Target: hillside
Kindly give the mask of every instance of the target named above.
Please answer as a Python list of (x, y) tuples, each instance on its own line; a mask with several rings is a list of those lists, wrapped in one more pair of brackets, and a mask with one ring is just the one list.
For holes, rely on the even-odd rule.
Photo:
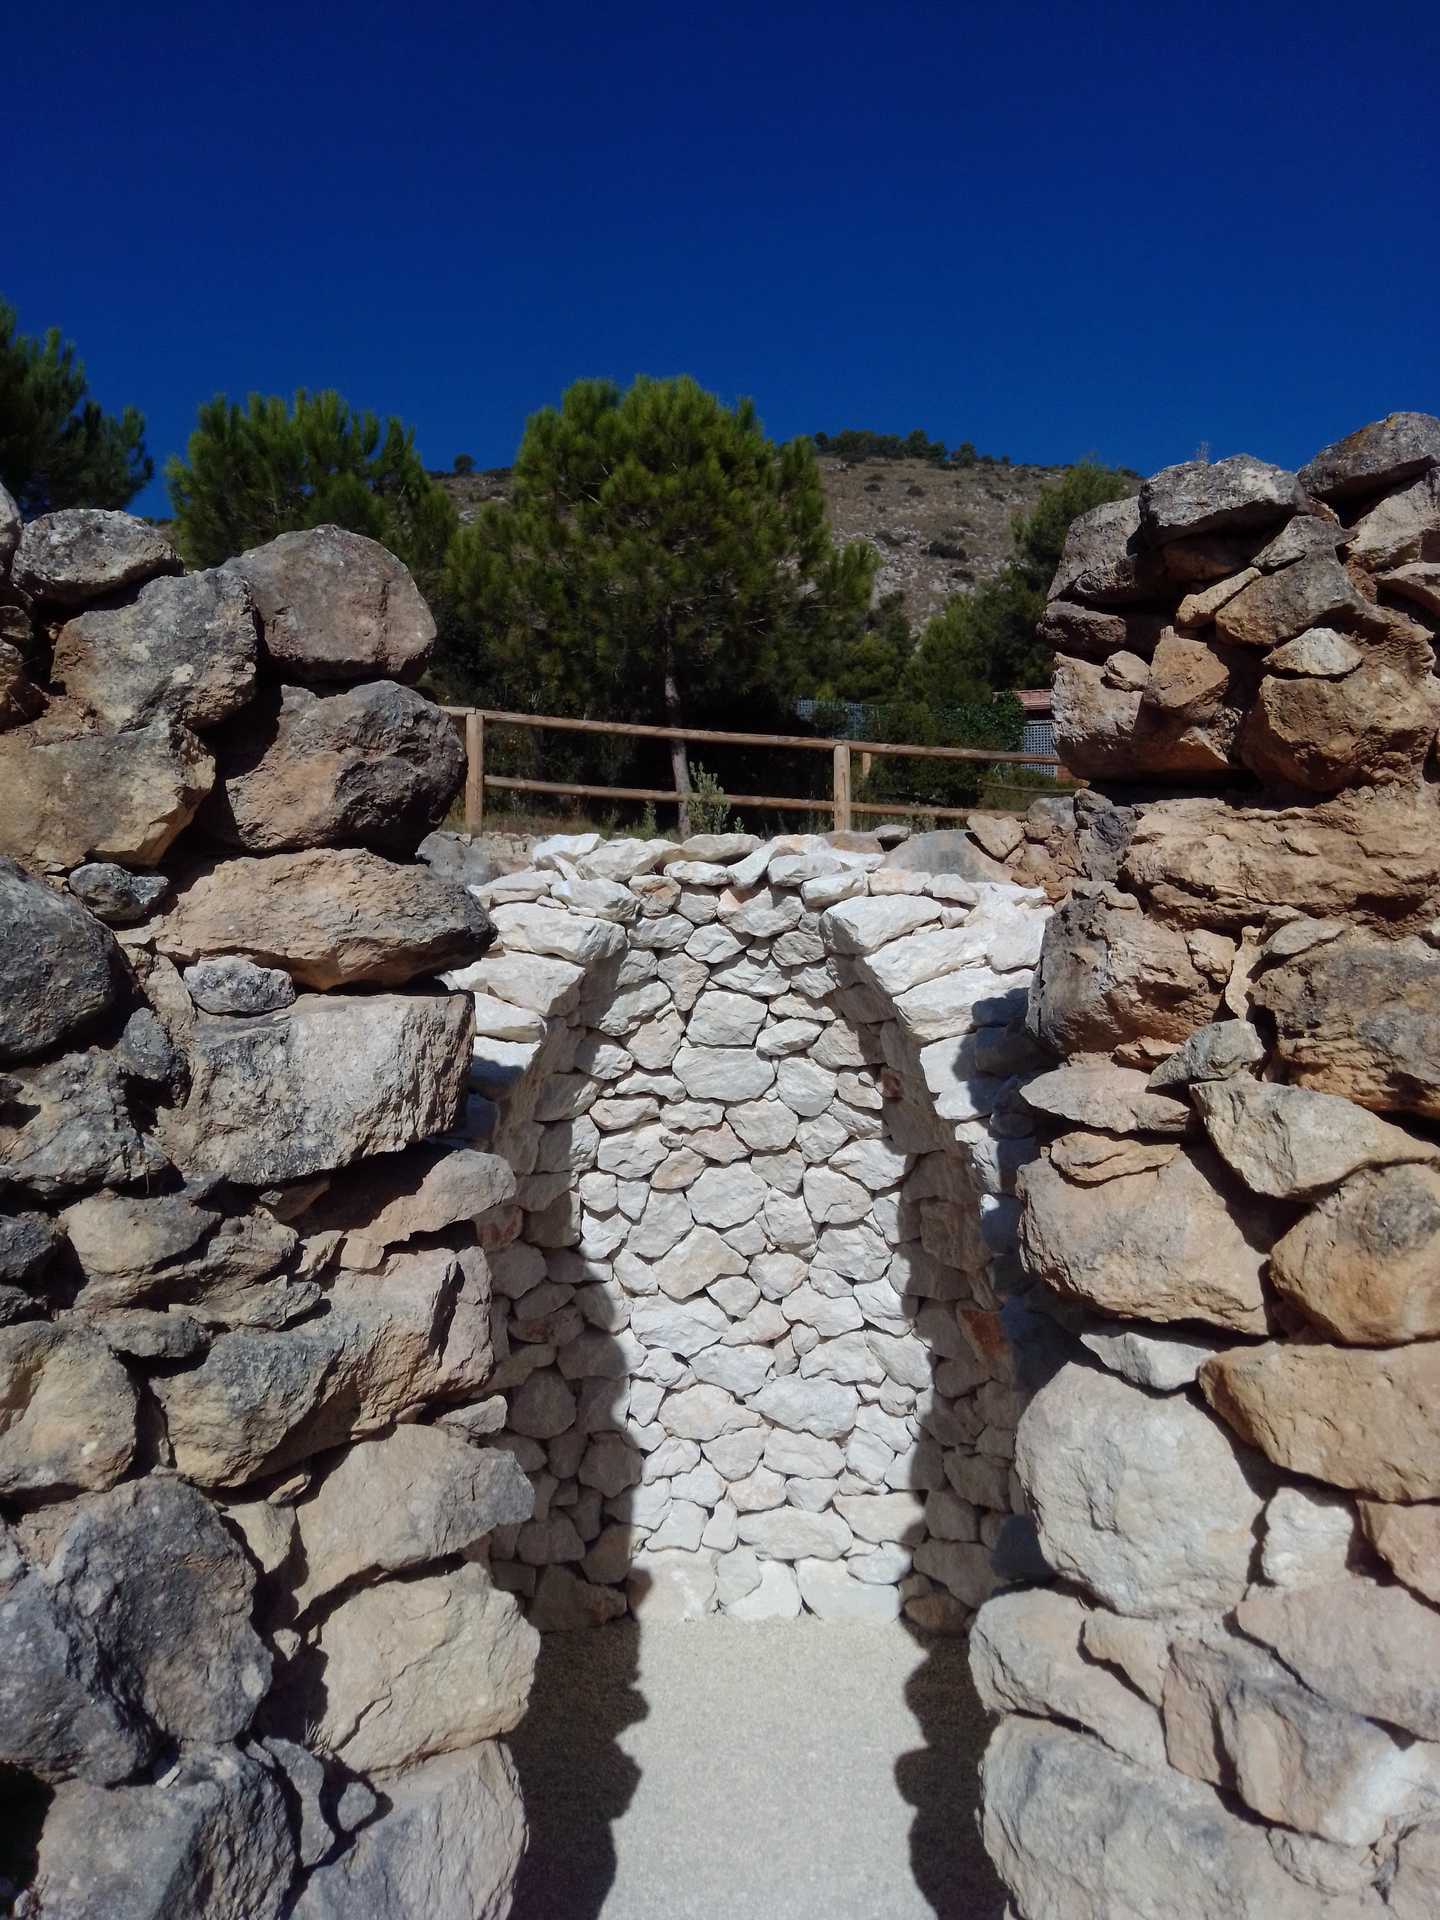
[[(980, 465), (941, 469), (921, 460), (847, 462), (822, 456), (819, 462), (833, 529), (840, 540), (866, 539), (882, 556), (876, 593), (902, 592), (910, 620), (920, 624), (952, 597), (992, 577), (1009, 556), (1012, 518), (1034, 506), (1041, 487), (1064, 471), (1061, 467)], [(464, 475), (434, 474), (453, 499), (463, 522), (482, 501), (507, 498), (510, 469), (500, 468)]]

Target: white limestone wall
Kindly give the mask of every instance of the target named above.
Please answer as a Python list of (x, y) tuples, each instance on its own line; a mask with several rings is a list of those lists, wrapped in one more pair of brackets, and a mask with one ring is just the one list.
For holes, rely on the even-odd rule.
[(537, 1490), (535, 1517), (494, 1539), (495, 1578), (524, 1596), (541, 1627), (589, 1625), (620, 1613), (894, 1619), (960, 1631), (993, 1585), (992, 1554), (1020, 1503), (1010, 1464), (1021, 1398), (1011, 1344), (1015, 1171), (1031, 1155), (1031, 1124), (1016, 1092), (1034, 1063), (1022, 1020), (1048, 908), (1036, 891), (885, 868), (866, 836), (723, 836), (684, 843), (567, 839), (541, 843), (534, 868), (481, 890), (501, 933), (495, 950), (454, 980), (476, 994), (475, 1126), (516, 1168), (520, 1209), (509, 1245), (491, 1251), (503, 1433)]

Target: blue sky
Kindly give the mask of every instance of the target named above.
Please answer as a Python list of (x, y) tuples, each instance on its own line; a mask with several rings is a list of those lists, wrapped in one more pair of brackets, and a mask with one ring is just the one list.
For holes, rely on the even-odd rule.
[[(929, 433), (1027, 461), (1094, 455), (1149, 470), (1207, 446), (1298, 463), (1323, 442), (1395, 407), (1440, 410), (1440, 7), (1430, 4), (1021, 5), (950, 0), (702, 5), (451, 4), (103, 6), (26, 7), (6, 20), (3, 292), (32, 332), (54, 322), (78, 343), (100, 399), (143, 408), (157, 465), (182, 443), (207, 396), (325, 386), (413, 423), (428, 464), (509, 462), (527, 414), (581, 375), (689, 372), (726, 397), (749, 393), (775, 435), (850, 425)], [(159, 480), (139, 506), (165, 510)]]

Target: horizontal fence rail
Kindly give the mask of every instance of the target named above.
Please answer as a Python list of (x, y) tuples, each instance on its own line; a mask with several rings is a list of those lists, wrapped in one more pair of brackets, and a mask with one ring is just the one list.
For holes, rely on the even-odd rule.
[(461, 725), (466, 749), (465, 828), (473, 834), (482, 830), (485, 790), (616, 800), (662, 802), (678, 806), (688, 797), (673, 789), (618, 787), (524, 779), (486, 774), (484, 767), (486, 724), (693, 743), (830, 752), (833, 764), (832, 793), (825, 799), (723, 792), (728, 805), (831, 814), (836, 830), (848, 830), (856, 813), (964, 820), (971, 809), (856, 801), (851, 796), (851, 751), (860, 755), (863, 775), (873, 757), (884, 756), (1064, 768), (1054, 755), (803, 736), (759, 734), (602, 721), (452, 706), (444, 710)]

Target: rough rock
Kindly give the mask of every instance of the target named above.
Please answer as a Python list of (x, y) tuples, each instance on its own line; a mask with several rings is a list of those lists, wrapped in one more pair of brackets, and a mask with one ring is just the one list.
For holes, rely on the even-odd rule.
[(111, 1687), (174, 1743), (217, 1744), (239, 1737), (251, 1721), (270, 1683), (271, 1654), (250, 1624), (254, 1578), (243, 1553), (206, 1497), (181, 1480), (155, 1474), (83, 1500), (46, 1571), (59, 1601), (89, 1623), (107, 1667)]
[(189, 1051), (189, 1098), (173, 1122), (172, 1150), (187, 1165), (253, 1185), (292, 1180), (375, 1154), (395, 1151), (452, 1127), (464, 1097), (473, 1013), (466, 995), (377, 994), (364, 997), (303, 995), (281, 1013), (248, 1020), (200, 1016)]
[(1424, 1500), (1440, 1497), (1440, 1350), (1430, 1341), (1409, 1347), (1358, 1350), (1332, 1346), (1270, 1343), (1217, 1356), (1202, 1369), (1199, 1381), (1212, 1405), (1237, 1432), (1284, 1468), (1385, 1500)]
[(1236, 1079), (1195, 1086), (1191, 1096), (1213, 1143), (1225, 1161), (1255, 1192), (1285, 1199), (1313, 1197), (1360, 1170), (1404, 1163), (1432, 1162), (1439, 1158), (1436, 1148), (1339, 1097), (1301, 1088)]
[(1123, 1134), (1134, 1133), (1184, 1134), (1190, 1123), (1190, 1109), (1183, 1099), (1152, 1091), (1143, 1072), (1114, 1066), (1065, 1065), (1027, 1081), (1020, 1096), (1032, 1110), (1088, 1128)]
[(115, 736), (85, 735), (67, 739), (33, 738), (28, 728), (0, 735), (0, 849), (47, 873), (66, 871), (94, 859), (147, 868), (157, 865), (210, 791), (215, 775), (214, 761), (192, 732), (168, 722), (159, 721)]
[(1368, 606), (1342, 565), (1330, 554), (1312, 556), (1254, 581), (1218, 610), (1214, 623), (1218, 637), (1239, 646), (1272, 648), (1312, 628), (1336, 625), (1365, 612)]
[(1346, 499), (1397, 485), (1440, 465), (1440, 419), (1421, 412), (1397, 412), (1366, 426), (1322, 450), (1300, 472), (1299, 478), (1306, 491), (1324, 500)]
[(1400, 1581), (1432, 1603), (1440, 1604), (1440, 1506), (1429, 1504), (1395, 1504), (1372, 1501), (1359, 1502), (1359, 1518), (1366, 1538)]
[(116, 991), (116, 948), (111, 935), (77, 902), (38, 881), (12, 860), (0, 858), (0, 1060), (24, 1059), (50, 1050), (112, 1004)]
[(1213, 1631), (1204, 1636), (1176, 1637), (1164, 1694), (1166, 1741), (1171, 1763), (1191, 1776), (1231, 1790), (1261, 1817), (1341, 1845), (1356, 1846), (1377, 1842), (1389, 1828), (1426, 1809), (1426, 1757), (1421, 1749), (1404, 1750), (1393, 1735), (1359, 1715), (1316, 1698), (1273, 1657), (1248, 1641)]
[(1218, 985), (1197, 969), (1183, 935), (1147, 916), (1126, 896), (1076, 893), (1047, 921), (1041, 958), (1030, 988), (1028, 1023), (1031, 1034), (1056, 1053), (1106, 1052), (1126, 1041), (1145, 1036), (1178, 1043), (1214, 1017), (1219, 998)]
[(329, 524), (285, 534), (226, 563), (249, 584), (259, 616), (265, 651), (286, 677), (324, 682), (365, 680), (383, 676), (409, 680), (424, 668), (435, 638), (435, 623), (407, 568), (388, 550), (366, 537)]
[(1104, 1666), (1080, 1659), (1079, 1651), (1086, 1610), (1075, 1596), (1053, 1589), (1037, 1588), (994, 1596), (978, 1611), (970, 1637), (969, 1664), (981, 1702), (993, 1713), (1022, 1712), (1074, 1722), (1099, 1736), (1108, 1747), (1144, 1765), (1164, 1766), (1166, 1750), (1156, 1709)]
[(1341, 938), (1313, 947), (1261, 975), (1255, 987), (1255, 1001), (1275, 1019), (1277, 1055), (1288, 1077), (1298, 1085), (1346, 1098), (1374, 1111), (1413, 1112), (1440, 1119), (1440, 954), (1419, 939), (1380, 940), (1349, 932)]
[(527, 1835), (519, 1785), (503, 1744), (491, 1741), (465, 1752), (440, 1758), (386, 1785), (384, 1811), (355, 1835), (348, 1849), (310, 1875), (291, 1915), (296, 1920), (414, 1920), (454, 1915), (470, 1920), (506, 1920)]
[(1159, 1392), (1173, 1392), (1195, 1383), (1201, 1366), (1220, 1349), (1215, 1341), (1197, 1341), (1182, 1335), (1147, 1333), (1133, 1327), (1100, 1326), (1080, 1333), (1081, 1344), (1109, 1371), (1138, 1386)]
[[(400, 1572), (462, 1553), (498, 1526), (516, 1525), (530, 1518), (535, 1494), (511, 1454), (499, 1448), (478, 1448), (435, 1427), (402, 1425), (386, 1436), (356, 1445), (344, 1452), (294, 1512), (305, 1570), (293, 1590), (297, 1612), (362, 1575)], [(357, 1529), (356, 1514), (368, 1515), (366, 1526)]]
[(183, 978), (191, 998), (201, 1011), (214, 1014), (256, 1015), (276, 1011), (292, 1003), (295, 997), (294, 986), (289, 974), (281, 969), (260, 966), (232, 953), (186, 967)]
[(436, 1755), (470, 1747), (510, 1730), (524, 1713), (540, 1637), (522, 1617), (513, 1596), (495, 1590), (482, 1566), (467, 1564), (448, 1572), (410, 1580), (393, 1580), (352, 1593), (320, 1622), (296, 1685), (314, 1711), (314, 1743), (355, 1769), (388, 1773)]
[(6, 577), (9, 573), (14, 555), (20, 541), (23, 525), (19, 508), (12, 495), (0, 483), (0, 578)]
[(1260, 779), (1283, 786), (1286, 782), (1313, 792), (1332, 793), (1350, 785), (1414, 779), (1434, 739), (1439, 703), (1431, 683), (1379, 660), (1365, 663), (1341, 678), (1283, 678), (1271, 673), (1264, 678), (1241, 737), (1241, 759)]
[[(198, 1191), (136, 1196), (101, 1191), (71, 1204), (60, 1217), (82, 1282), (73, 1304), (86, 1310), (135, 1309), (147, 1302), (186, 1303), (212, 1324), (244, 1317), (259, 1291), (255, 1284), (269, 1279), (288, 1262), (297, 1244), (297, 1234), (262, 1208), (226, 1216), (202, 1186)], [(297, 1291), (297, 1299), (308, 1305), (315, 1296)]]
[(1288, 518), (1298, 505), (1295, 475), (1248, 455), (1238, 454), (1218, 461), (1194, 460), (1165, 468), (1145, 481), (1139, 491), (1139, 523), (1144, 539), (1155, 544), (1217, 531), (1246, 531)]
[[(381, 1430), (431, 1400), (476, 1396), (494, 1365), (488, 1338), (488, 1295), (477, 1290), (454, 1255), (436, 1248), (392, 1253), (377, 1272), (339, 1275), (330, 1286), (326, 1312), (280, 1332), (239, 1328), (214, 1339), (201, 1365), (155, 1379), (178, 1469), (201, 1485), (238, 1485), (320, 1453), (360, 1434)], [(512, 1397), (512, 1424), (517, 1424), (518, 1395)]]
[(41, 515), (24, 526), (13, 562), (14, 582), (36, 600), (73, 607), (161, 574), (178, 574), (181, 570), (180, 558), (164, 535), (143, 520), (118, 511), (78, 508)]
[(285, 1907), (296, 1860), (284, 1792), (272, 1771), (234, 1748), (195, 1748), (183, 1753), (163, 1784), (103, 1788), (76, 1781), (57, 1789), (41, 1836), (34, 1890), (47, 1920), (183, 1920), (277, 1920)]
[(1160, 569), (1140, 541), (1140, 507), (1135, 495), (1102, 504), (1078, 516), (1069, 526), (1057, 571), (1048, 589), (1048, 600), (1072, 598), (1102, 606), (1148, 599), (1160, 582)]
[(1440, 1615), (1399, 1586), (1381, 1586), (1353, 1575), (1321, 1585), (1291, 1590), (1256, 1589), (1236, 1610), (1236, 1623), (1244, 1634), (1274, 1651), (1291, 1671), (1325, 1701), (1433, 1741), (1440, 1735)]
[(439, 878), (470, 887), (484, 886), (495, 877), (495, 863), (490, 853), (468, 834), (439, 828), (425, 837), (416, 848), (416, 858), (425, 864)]
[(1063, 1293), (1111, 1313), (1157, 1321), (1201, 1320), (1249, 1334), (1265, 1333), (1269, 1321), (1261, 1278), (1267, 1251), (1282, 1222), (1228, 1179), (1217, 1157), (1202, 1148), (1178, 1155), (1159, 1169), (1122, 1174), (1099, 1185), (1077, 1185), (1043, 1159), (1023, 1169), (1016, 1185), (1024, 1204), (1019, 1239), (1029, 1270)]
[(169, 892), (170, 882), (166, 876), (155, 874), (134, 874), (112, 862), (86, 863), (73, 870), (67, 880), (68, 889), (94, 916), (109, 925), (128, 926), (142, 922)]
[(1357, 1537), (1355, 1504), (1346, 1497), (1316, 1488), (1286, 1485), (1278, 1488), (1266, 1506), (1261, 1562), (1263, 1577), (1274, 1586), (1299, 1587), (1338, 1577), (1346, 1571)]
[(1184, 1396), (1153, 1397), (1109, 1374), (1070, 1363), (1039, 1391), (1021, 1419), (1016, 1442), (1016, 1469), (1032, 1503), (1046, 1560), (1080, 1582), (1115, 1612), (1141, 1617), (1233, 1605), (1245, 1590), (1263, 1501), (1250, 1485), (1224, 1430)]
[(127, 1108), (124, 1075), (114, 1056), (93, 1050), (14, 1070), (0, 1081), (0, 1187), (10, 1181), (48, 1199), (65, 1197), (107, 1183), (122, 1184), (161, 1171), (163, 1159), (138, 1133)]
[(349, 845), (408, 852), (441, 821), (463, 775), (464, 753), (452, 722), (443, 710), (412, 690), (376, 680), (326, 697), (298, 686), (282, 689), (278, 700), (254, 707), (216, 738), (221, 773), (205, 821), (217, 837), (254, 853)]
[(116, 732), (167, 717), (202, 731), (238, 713), (253, 696), (258, 648), (255, 620), (246, 585), (231, 572), (217, 569), (173, 578), (155, 579), (135, 593), (89, 608), (63, 625), (56, 639), (50, 679)]
[[(1314, 916), (1341, 914), (1394, 924), (1418, 913), (1440, 887), (1440, 842), (1427, 809), (1418, 808), (1403, 789), (1392, 787), (1343, 793), (1333, 800), (1303, 807), (1269, 805), (1241, 806), (1215, 799), (1182, 799), (1151, 806), (1140, 814), (1123, 860), (1122, 880), (1144, 894), (1172, 926), (1232, 932), (1259, 923), (1276, 908)], [(1116, 1042), (1099, 1040), (1088, 1044), (1107, 1048)]]
[(281, 968), (304, 985), (323, 990), (342, 985), (394, 986), (476, 961), (495, 937), (488, 915), (465, 887), (437, 878), (422, 866), (399, 865), (367, 850), (314, 850), (266, 857), (221, 859), (193, 871), (181, 881), (172, 907), (151, 929), (158, 950), (180, 963), (240, 952), (262, 965)]
[(99, 1337), (78, 1327), (57, 1327), (48, 1321), (22, 1321), (13, 1327), (0, 1327), (0, 1494), (46, 1499), (112, 1485), (129, 1468), (134, 1450), (134, 1390), (126, 1370)]
[(1002, 864), (978, 847), (966, 832), (959, 830), (938, 830), (915, 834), (885, 854), (884, 869), (929, 874), (945, 874), (971, 881), (1012, 882), (1012, 876)]
[[(985, 1844), (1002, 1878), (1030, 1920), (1120, 1920), (1120, 1915), (1185, 1915), (1187, 1920), (1317, 1920), (1316, 1895), (1293, 1879), (1276, 1861), (1261, 1829), (1230, 1812), (1215, 1791), (1168, 1769), (1150, 1769), (1114, 1754), (1096, 1739), (1018, 1716), (1006, 1719), (992, 1741), (983, 1764)], [(1380, 1920), (1379, 1903), (1336, 1912), (1326, 1920)]]
[(1358, 1172), (1308, 1213), (1271, 1249), (1271, 1281), (1312, 1322), (1333, 1340), (1352, 1345), (1388, 1346), (1440, 1336), (1440, 1171), (1426, 1165), (1404, 1165)]
[(502, 1157), (468, 1148), (422, 1145), (398, 1154), (368, 1158), (360, 1166), (335, 1176), (323, 1197), (307, 1213), (305, 1224), (309, 1232), (357, 1231), (366, 1241), (386, 1247), (402, 1244), (419, 1235), (437, 1234), (460, 1223), (471, 1222), (512, 1198), (517, 1184), (513, 1170)]
[(1227, 1079), (1264, 1059), (1265, 1047), (1254, 1028), (1246, 1021), (1234, 1019), (1210, 1024), (1194, 1032), (1180, 1048), (1151, 1073), (1149, 1083), (1153, 1089), (1183, 1088), (1204, 1081)]

